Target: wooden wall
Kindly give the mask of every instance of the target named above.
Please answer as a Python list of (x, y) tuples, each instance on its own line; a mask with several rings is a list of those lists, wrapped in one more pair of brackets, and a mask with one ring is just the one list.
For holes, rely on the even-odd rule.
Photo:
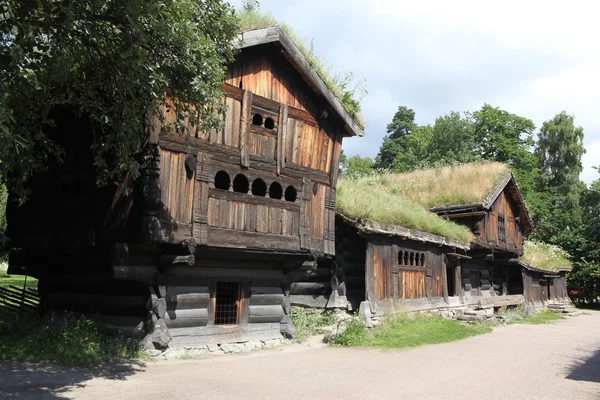
[(486, 216), (486, 229), (481, 232), (481, 239), (493, 247), (510, 250), (518, 253), (522, 253), (522, 243), (523, 239), (519, 223), (516, 221), (519, 216), (519, 211), (514, 201), (506, 188), (492, 206), (490, 211)]
[(561, 302), (568, 299), (568, 293), (566, 283), (566, 277), (564, 272), (557, 274), (545, 274), (540, 272), (528, 270), (524, 268), (522, 273), (524, 285), (524, 295), (527, 301), (531, 304), (538, 307), (547, 304), (548, 301), (556, 301)]
[(410, 240), (392, 239), (386, 239), (370, 234), (367, 239), (366, 265), (367, 295), (370, 301), (377, 301), (443, 297), (447, 292), (445, 288), (446, 283), (446, 263), (441, 249), (436, 246), (418, 243)]
[[(164, 133), (160, 136), (160, 180), (163, 241), (176, 242), (188, 236), (198, 237), (199, 244), (218, 245), (241, 248), (254, 247), (331, 255), (335, 254), (335, 189), (344, 128), (336, 118), (328, 115), (326, 108), (278, 51), (272, 52), (267, 48), (244, 50), (228, 70), (228, 77), (222, 89), (228, 112), (221, 117), (224, 122), (222, 127), (204, 133), (184, 120), (189, 129), (187, 138), (176, 135), (174, 112), (167, 105), (163, 111), (166, 121), (154, 121), (155, 129)], [(290, 185), (297, 192), (296, 199), (289, 202), (268, 196), (256, 196), (250, 189), (245, 193), (235, 193), (233, 183), (229, 189), (219, 188), (214, 180), (218, 171), (226, 172), (232, 182), (238, 174), (244, 175), (251, 185), (261, 179), (269, 187), (274, 181), (285, 189)], [(190, 156), (195, 158), (196, 166), (192, 172), (189, 168)], [(238, 236), (221, 241), (229, 233)]]
[(338, 218), (336, 218), (335, 229), (336, 237), (335, 235), (336, 253), (335, 260), (338, 266), (344, 270), (344, 282), (346, 286), (346, 296), (348, 301), (353, 309), (358, 309), (360, 303), (366, 300), (366, 292), (365, 288), (366, 282), (365, 277), (366, 251), (367, 247), (365, 238), (359, 235), (356, 230), (343, 222)]

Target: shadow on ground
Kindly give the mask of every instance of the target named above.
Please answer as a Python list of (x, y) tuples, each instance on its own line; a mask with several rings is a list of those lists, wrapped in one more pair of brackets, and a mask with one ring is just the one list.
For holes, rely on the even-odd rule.
[(600, 345), (589, 357), (579, 360), (575, 360), (569, 368), (567, 378), (571, 380), (592, 382), (596, 383), (600, 383)]
[(66, 395), (71, 389), (85, 386), (86, 382), (94, 378), (101, 378), (111, 380), (124, 380), (135, 373), (144, 371), (145, 364), (140, 362), (127, 362), (89, 369), (72, 368), (48, 364), (21, 363), (13, 362), (0, 362), (0, 399), (37, 399), (46, 400), (67, 399)]

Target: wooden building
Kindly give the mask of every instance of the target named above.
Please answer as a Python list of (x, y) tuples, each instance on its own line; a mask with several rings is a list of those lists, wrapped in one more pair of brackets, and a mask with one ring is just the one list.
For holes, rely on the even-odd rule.
[(343, 137), (364, 135), (361, 129), (288, 37), (279, 27), (243, 32), (239, 54), (229, 69), (222, 89), (227, 110), (222, 127), (205, 133), (192, 126), (185, 138), (174, 129), (174, 113), (166, 106), (164, 122), (154, 121), (143, 156), (142, 177), (135, 181), (127, 178), (118, 186), (97, 189), (90, 151), (91, 137), (89, 121), (57, 109), (57, 125), (47, 134), (67, 149), (64, 164), (51, 165), (48, 171), (39, 174), (30, 182), (31, 200), (21, 208), (11, 204), (8, 211), (9, 234), (14, 246), (10, 258), (9, 272), (38, 277), (43, 308), (82, 311), (122, 333), (142, 339), (147, 346), (161, 348), (170, 345), (234, 342), (293, 335), (294, 329), (289, 316), (292, 279), (315, 268), (317, 261), (335, 255), (335, 189)]
[(519, 260), (518, 264), (522, 267), (523, 279), (523, 294), (527, 302), (536, 308), (541, 308), (546, 307), (550, 304), (570, 304), (571, 302), (567, 289), (567, 283), (566, 274), (571, 271), (571, 267), (562, 267), (555, 271), (537, 267)]

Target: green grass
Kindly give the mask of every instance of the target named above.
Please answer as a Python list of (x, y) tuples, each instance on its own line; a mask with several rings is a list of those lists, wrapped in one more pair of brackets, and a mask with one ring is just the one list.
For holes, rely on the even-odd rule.
[(360, 104), (361, 98), (366, 92), (364, 85), (364, 81), (354, 82), (354, 78), (352, 73), (332, 73), (331, 68), (322, 58), (315, 55), (312, 45), (307, 45), (305, 41), (296, 34), (291, 26), (277, 20), (272, 14), (262, 12), (257, 9), (241, 9), (236, 11), (236, 15), (238, 19), (241, 32), (275, 26), (279, 26), (290, 38), (303, 54), (309, 64), (321, 78), (329, 89), (340, 101), (345, 109), (358, 125), (365, 127)]
[(402, 314), (388, 318), (372, 332), (365, 332), (365, 328), (358, 322), (351, 326), (341, 335), (334, 339), (333, 344), (348, 346), (371, 346), (383, 348), (393, 348), (397, 349), (417, 347), (429, 344), (435, 344), (455, 341), (491, 332), (492, 328), (486, 325), (476, 324), (467, 324), (452, 320), (447, 320), (440, 317), (412, 316)]
[(512, 322), (518, 324), (544, 324), (553, 323), (560, 320), (564, 320), (566, 318), (558, 314), (550, 311), (544, 310), (544, 311), (532, 313), (522, 319)]
[(570, 269), (572, 265), (568, 258), (569, 257), (568, 253), (558, 246), (531, 240), (527, 240), (524, 244), (524, 253), (522, 257), (522, 260), (533, 267), (545, 270), (556, 271), (562, 268), (566, 269)]
[(127, 339), (108, 336), (101, 332), (93, 322), (83, 317), (70, 314), (61, 314), (49, 315), (42, 319), (32, 315), (26, 314), (19, 316), (12, 314), (4, 314), (0, 313), (0, 360), (26, 362), (51, 362), (68, 366), (85, 367), (92, 367), (107, 363), (120, 361), (126, 359), (145, 359), (144, 354), (136, 342)]
[(0, 269), (0, 287), (7, 287), (12, 285), (19, 288), (23, 288), (26, 280), (26, 287), (37, 291), (37, 279), (31, 277), (27, 277), (20, 275), (11, 275), (7, 274), (4, 270)]
[(302, 341), (311, 336), (323, 333), (322, 327), (335, 323), (335, 316), (330, 312), (325, 311), (323, 312), (319, 312), (314, 310), (306, 309), (299, 307), (292, 307), (290, 314), (290, 316), (296, 328), (296, 334), (294, 338), (297, 341)]
[(336, 196), (336, 207), (341, 214), (359, 222), (368, 222), (376, 228), (386, 225), (395, 225), (426, 232), (467, 243), (473, 241), (473, 236), (469, 229), (463, 226), (444, 219), (431, 212), (427, 211), (423, 206), (402, 198), (394, 188), (386, 184), (388, 176), (384, 175), (376, 175), (362, 178), (339, 178)]

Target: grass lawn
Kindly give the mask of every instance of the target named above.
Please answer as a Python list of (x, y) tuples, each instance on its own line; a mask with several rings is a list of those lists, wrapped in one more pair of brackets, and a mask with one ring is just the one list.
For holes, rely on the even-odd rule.
[[(25, 281), (26, 276), (18, 275), (9, 275), (4, 271), (0, 269), (0, 287), (15, 286), (19, 288), (23, 288)], [(27, 277), (26, 282), (27, 288), (34, 289), (32, 290), (37, 290), (37, 279), (31, 277)]]
[(517, 324), (544, 324), (553, 323), (560, 320), (564, 320), (565, 317), (550, 311), (542, 311), (537, 313), (533, 313), (527, 316), (522, 319), (511, 322)]
[(479, 324), (467, 324), (452, 320), (446, 320), (440, 317), (429, 317), (419, 316), (415, 317), (401, 315), (386, 320), (371, 332), (366, 332), (364, 326), (358, 321), (351, 323), (346, 331), (332, 342), (344, 346), (371, 346), (383, 348), (394, 348), (399, 349), (416, 347), (424, 345), (450, 342), (464, 339), (469, 337), (492, 332), (492, 327)]

